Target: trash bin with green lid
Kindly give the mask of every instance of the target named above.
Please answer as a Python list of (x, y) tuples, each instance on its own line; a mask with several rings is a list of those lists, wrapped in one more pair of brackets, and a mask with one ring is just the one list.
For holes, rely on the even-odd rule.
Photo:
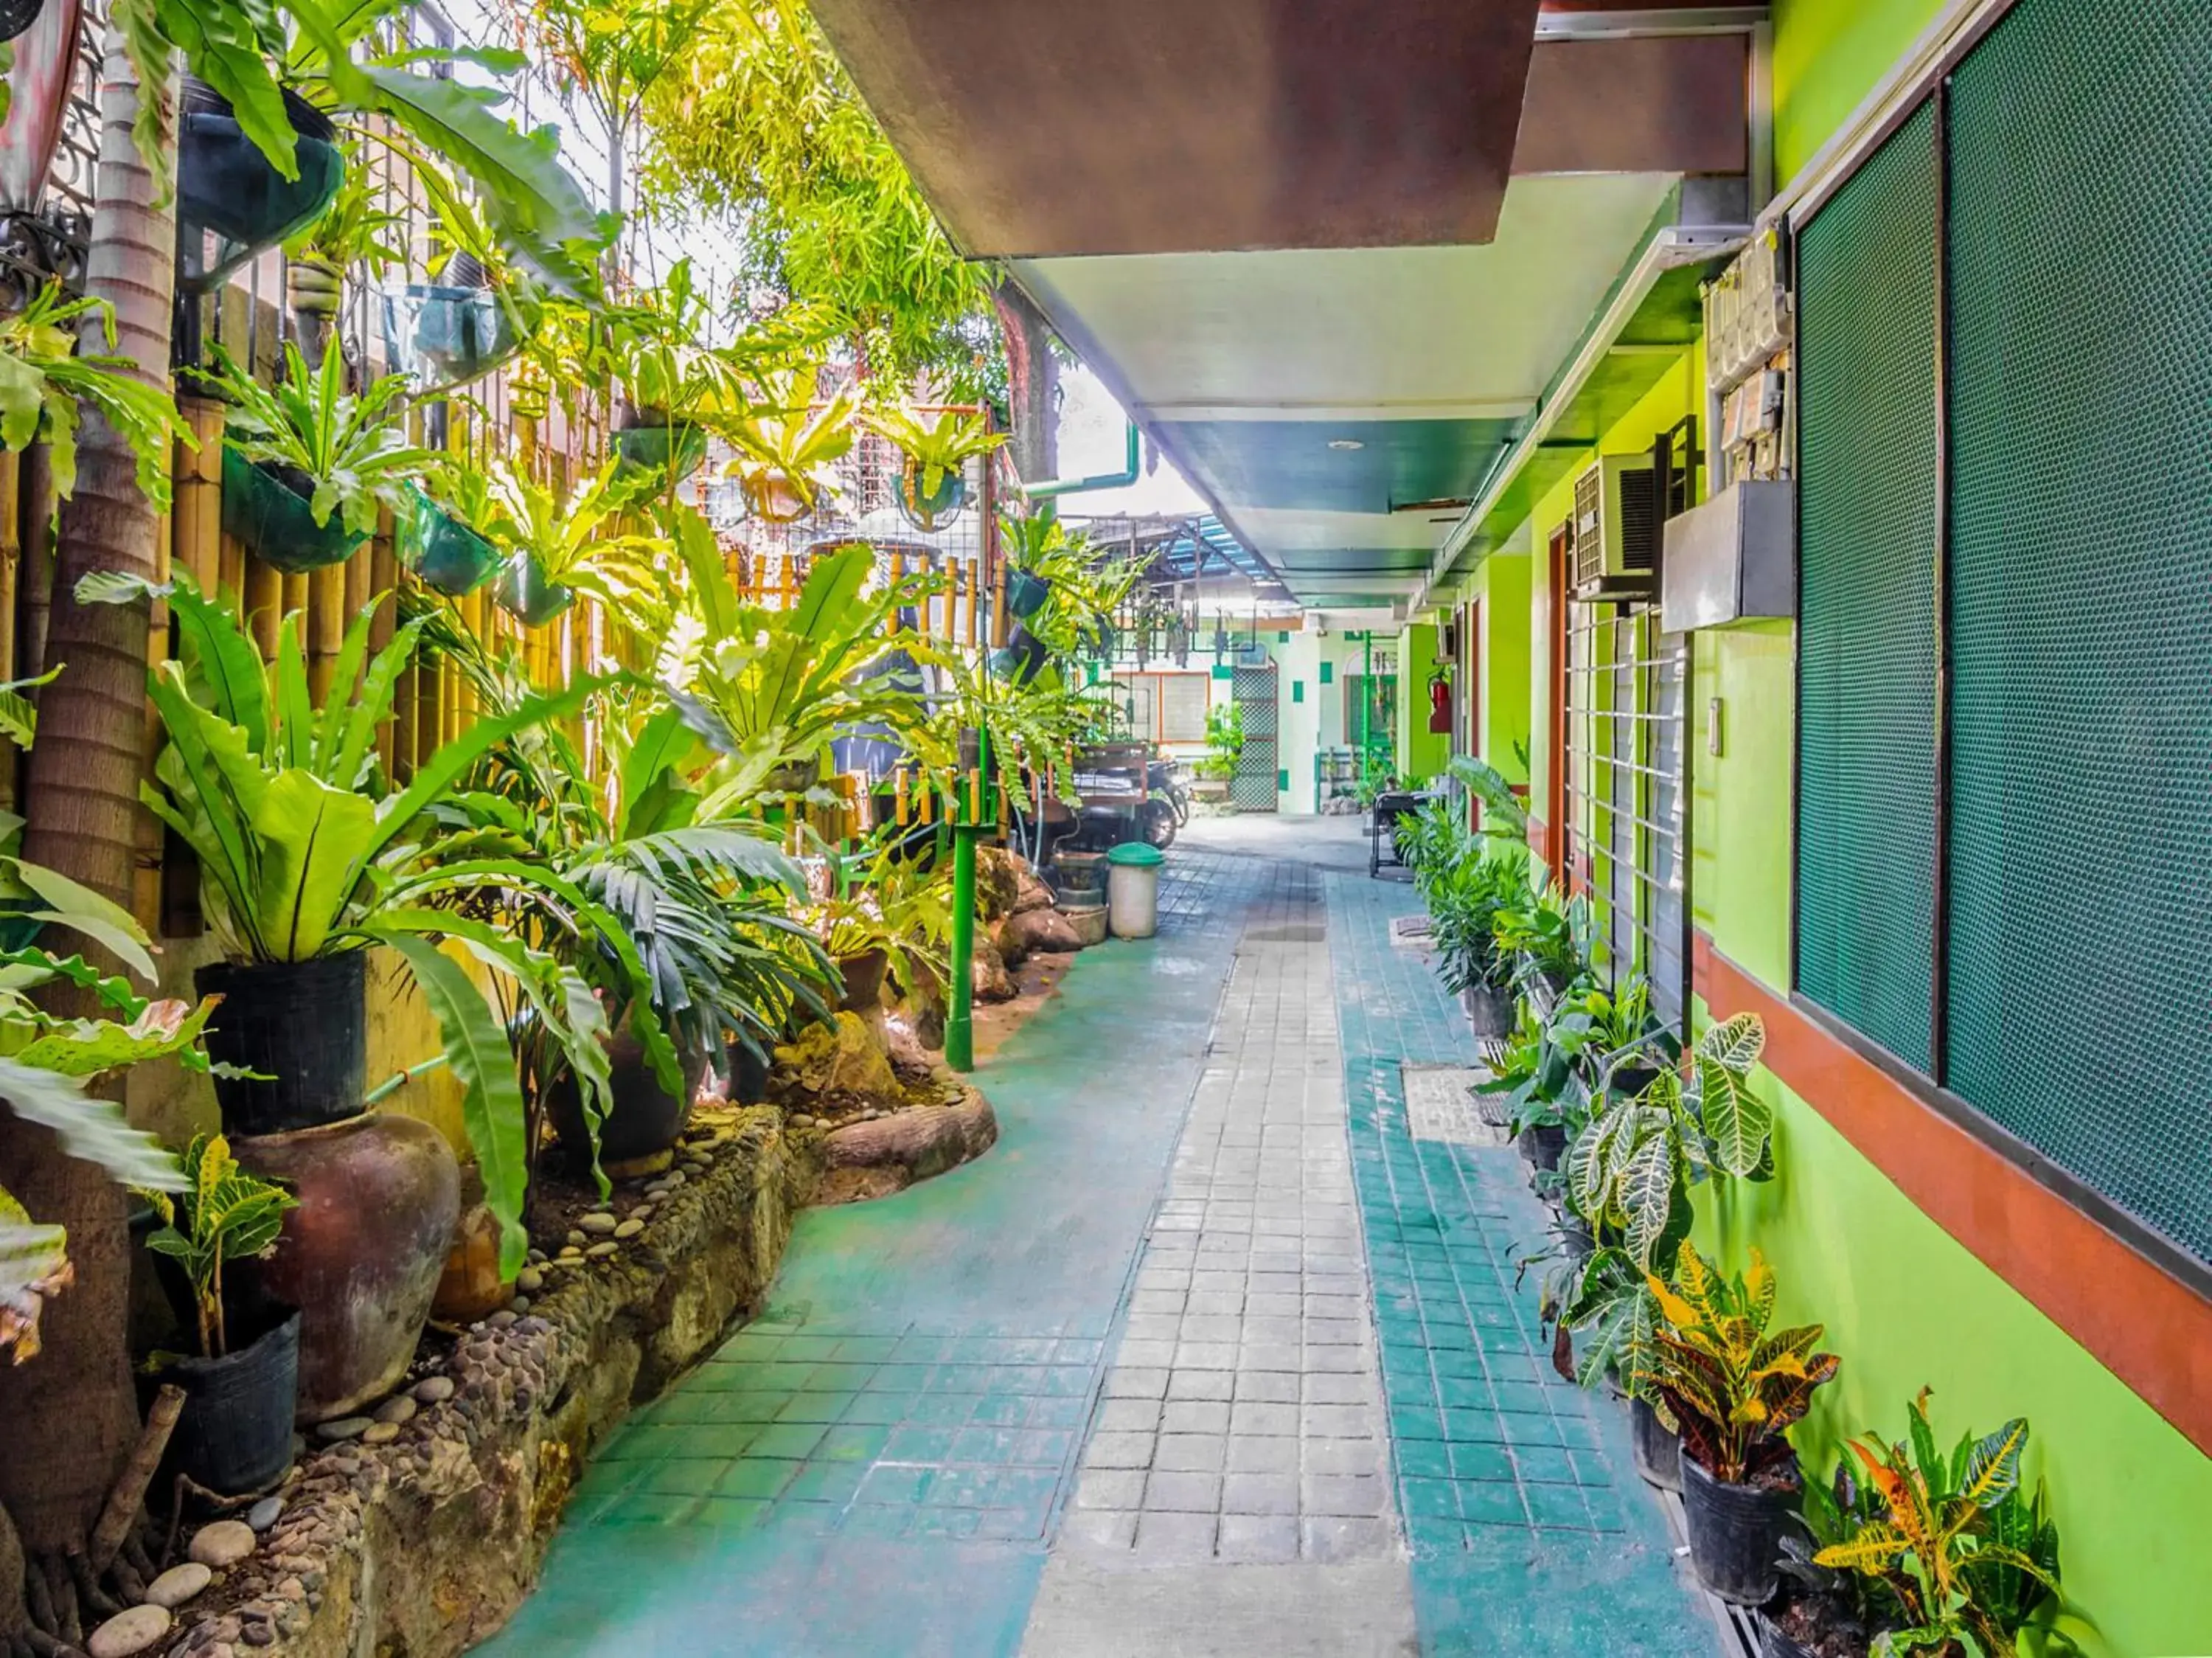
[(1112, 935), (1124, 938), (1152, 937), (1158, 927), (1158, 884), (1164, 856), (1158, 849), (1140, 841), (1115, 846), (1108, 854), (1108, 921)]

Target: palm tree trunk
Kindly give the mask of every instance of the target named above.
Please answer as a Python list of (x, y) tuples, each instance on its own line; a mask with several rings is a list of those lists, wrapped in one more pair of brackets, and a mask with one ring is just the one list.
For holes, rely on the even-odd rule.
[[(148, 609), (144, 605), (77, 607), (72, 595), (78, 579), (96, 569), (154, 576), (160, 517), (136, 485), (133, 452), (95, 413), (86, 412), (76, 494), (63, 509), (46, 657), (66, 669), (41, 695), (40, 737), (30, 759), (24, 852), (129, 907), (133, 901), (137, 793), (145, 749)], [(0, 1421), (15, 1426), (0, 1463), (0, 1496), (33, 1551), (82, 1541), (131, 1449), (138, 1423), (125, 1330), (130, 1267), (125, 1195), (94, 1165), (59, 1155), (51, 1136), (0, 1112), (0, 1179), (38, 1220), (65, 1225), (76, 1282), (45, 1315), (43, 1353), (26, 1365), (0, 1368)], [(161, 200), (131, 141), (140, 84), (113, 27), (103, 42), (100, 144), (87, 290), (113, 306), (118, 350), (145, 382), (168, 389), (175, 241), (173, 200)], [(162, 89), (164, 148), (174, 155), (174, 76)]]

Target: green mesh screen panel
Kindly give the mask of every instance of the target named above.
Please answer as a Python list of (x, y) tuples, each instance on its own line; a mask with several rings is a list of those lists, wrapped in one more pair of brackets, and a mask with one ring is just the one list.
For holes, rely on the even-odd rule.
[(1932, 117), (1925, 108), (1891, 137), (1804, 229), (1798, 242), (1801, 560), (1797, 978), (1799, 991), (1911, 1065), (1929, 1068), (1931, 1025), (1934, 850), (1934, 554), (1937, 521), (1936, 369), (1936, 180)]
[(2212, 1259), (2212, 0), (2024, 0), (1961, 64), (1953, 85), (1954, 702), (1949, 1086), (2052, 1160), (2202, 1258)]

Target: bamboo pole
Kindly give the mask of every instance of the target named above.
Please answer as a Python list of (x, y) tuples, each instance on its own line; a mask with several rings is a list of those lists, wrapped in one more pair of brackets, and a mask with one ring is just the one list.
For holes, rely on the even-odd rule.
[(50, 455), (46, 444), (37, 443), (22, 452), (19, 480), (20, 512), (19, 533), (22, 550), (16, 597), (19, 674), (33, 677), (44, 672), (56, 552), (53, 527), (54, 503)]
[[(18, 580), (21, 555), (21, 456), (13, 451), (0, 454), (0, 680), (15, 678)], [(16, 754), (10, 753), (0, 763), (0, 808), (12, 808), (16, 799)]]
[(225, 416), (223, 404), (210, 398), (180, 399), (181, 412), (198, 444), (197, 451), (179, 445), (173, 472), (175, 490), (173, 546), (175, 564), (188, 572), (204, 592), (213, 594), (221, 581), (221, 466)]
[(283, 574), (261, 560), (246, 554), (241, 545), (238, 552), (243, 563), (243, 587), (248, 627), (265, 658), (274, 656), (277, 648), (279, 630), (284, 605)]
[[(349, 560), (318, 570), (309, 576), (307, 648), (311, 696), (317, 707), (325, 706), (333, 692), (332, 680), (349, 619), (345, 604), (347, 576)], [(340, 691), (341, 696), (349, 694), (350, 686)]]

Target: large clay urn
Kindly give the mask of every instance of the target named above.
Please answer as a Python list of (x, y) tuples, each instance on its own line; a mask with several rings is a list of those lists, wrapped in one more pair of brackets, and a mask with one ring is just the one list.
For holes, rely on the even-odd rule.
[(392, 1390), (414, 1356), (453, 1236), (461, 1202), (459, 1165), (443, 1137), (428, 1124), (372, 1111), (318, 1127), (236, 1139), (232, 1147), (243, 1167), (287, 1186), (299, 1203), (285, 1217), (280, 1243), (269, 1259), (250, 1265), (262, 1288), (279, 1302), (301, 1308), (298, 1420), (307, 1424), (350, 1414)]

